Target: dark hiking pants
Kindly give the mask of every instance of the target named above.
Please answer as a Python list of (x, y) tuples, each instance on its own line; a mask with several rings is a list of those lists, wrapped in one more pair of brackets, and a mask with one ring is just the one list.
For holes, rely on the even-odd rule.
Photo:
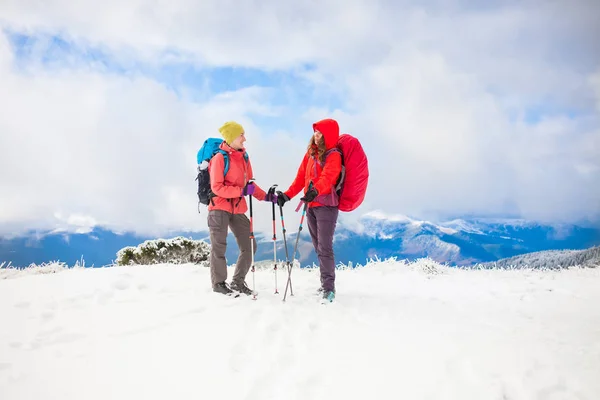
[[(211, 210), (208, 215), (208, 225), (210, 232), (211, 247), (210, 262), (211, 280), (213, 287), (218, 283), (224, 282), (227, 278), (227, 263), (225, 255), (226, 251), (228, 228), (233, 232), (239, 248), (239, 254), (232, 282), (243, 283), (252, 263), (250, 232), (250, 222), (248, 218), (245, 214), (234, 214), (221, 210)], [(257, 249), (255, 239), (253, 239), (254, 243), (254, 254)]]
[(309, 230), (319, 261), (320, 266), (321, 284), (322, 288), (326, 291), (335, 291), (335, 265), (333, 247), (333, 238), (337, 222), (339, 210), (338, 207), (322, 206), (316, 207), (309, 207), (307, 211), (307, 221)]

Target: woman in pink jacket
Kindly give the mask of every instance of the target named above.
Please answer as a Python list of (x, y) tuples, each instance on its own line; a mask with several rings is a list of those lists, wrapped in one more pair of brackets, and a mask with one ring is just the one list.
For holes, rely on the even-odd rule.
[[(256, 254), (257, 247), (255, 238), (252, 246), (250, 238), (250, 221), (245, 214), (248, 209), (245, 196), (252, 196), (261, 201), (266, 199), (266, 192), (253, 182), (253, 173), (250, 161), (245, 159), (245, 133), (243, 127), (238, 123), (231, 121), (224, 124), (219, 130), (224, 139), (220, 148), (228, 153), (229, 161), (229, 171), (224, 177), (224, 156), (218, 152), (211, 160), (208, 167), (211, 181), (211, 189), (215, 195), (208, 207), (208, 224), (212, 249), (210, 257), (210, 268), (213, 291), (229, 295), (236, 291), (249, 295), (253, 293), (245, 283), (245, 278), (251, 266), (252, 260), (252, 247)], [(228, 231), (229, 227), (233, 233), (240, 250), (230, 287), (226, 284), (227, 272), (226, 251)]]

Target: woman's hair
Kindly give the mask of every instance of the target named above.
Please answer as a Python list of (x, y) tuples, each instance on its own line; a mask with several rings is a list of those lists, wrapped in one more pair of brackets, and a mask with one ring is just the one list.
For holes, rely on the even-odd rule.
[(322, 164), (325, 160), (325, 156), (326, 148), (325, 143), (324, 136), (321, 136), (321, 138), (315, 147), (314, 135), (313, 137), (312, 135), (308, 145), (308, 151), (310, 156), (314, 156), (315, 154), (315, 150), (318, 154), (318, 159)]

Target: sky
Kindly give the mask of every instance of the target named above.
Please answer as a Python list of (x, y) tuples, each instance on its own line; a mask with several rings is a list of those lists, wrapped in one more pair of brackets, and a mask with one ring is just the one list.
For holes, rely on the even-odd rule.
[[(337, 118), (343, 132), (358, 137), (369, 157), (370, 179), (366, 200), (356, 212), (342, 214), (341, 221), (356, 221), (369, 211), (438, 221), (467, 215), (515, 217), (547, 222), (600, 221), (600, 48), (599, 1), (488, 2), (482, 7), (463, 1), (324, 0), (303, 2), (204, 0), (75, 2), (64, 0), (5, 0), (0, 9), (0, 236), (45, 229), (85, 230), (95, 225), (115, 230), (159, 235), (169, 231), (206, 230), (206, 208), (198, 214), (196, 190), (196, 153), (206, 138), (219, 136), (218, 127), (230, 119), (240, 122), (246, 130), (247, 144), (258, 184), (265, 189), (275, 183), (285, 190), (291, 184), (312, 132), (312, 122), (324, 118)], [(254, 204), (255, 230), (267, 232), (271, 230), (271, 208), (267, 203)], [(285, 209), (289, 227), (300, 219), (293, 211), (299, 196)]]

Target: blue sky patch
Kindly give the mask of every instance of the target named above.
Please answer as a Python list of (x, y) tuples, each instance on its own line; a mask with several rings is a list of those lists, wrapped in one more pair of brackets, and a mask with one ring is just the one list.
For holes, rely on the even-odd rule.
[(24, 72), (31, 66), (40, 66), (48, 70), (73, 69), (89, 69), (106, 74), (130, 75), (139, 74), (158, 82), (179, 95), (186, 94), (191, 101), (206, 101), (216, 94), (234, 91), (249, 87), (273, 88), (271, 99), (273, 105), (284, 105), (287, 110), (295, 110), (313, 107), (325, 108), (331, 110), (342, 107), (342, 101), (334, 94), (324, 94), (320, 91), (316, 91), (312, 83), (303, 77), (301, 73), (316, 70), (314, 65), (303, 65), (292, 71), (269, 71), (255, 68), (233, 67), (206, 68), (187, 62), (170, 62), (159, 64), (153, 64), (133, 59), (122, 60), (117, 58), (106, 49), (70, 40), (62, 36), (44, 34), (30, 35), (24, 33), (5, 30), (6, 35), (13, 49), (16, 67)]

